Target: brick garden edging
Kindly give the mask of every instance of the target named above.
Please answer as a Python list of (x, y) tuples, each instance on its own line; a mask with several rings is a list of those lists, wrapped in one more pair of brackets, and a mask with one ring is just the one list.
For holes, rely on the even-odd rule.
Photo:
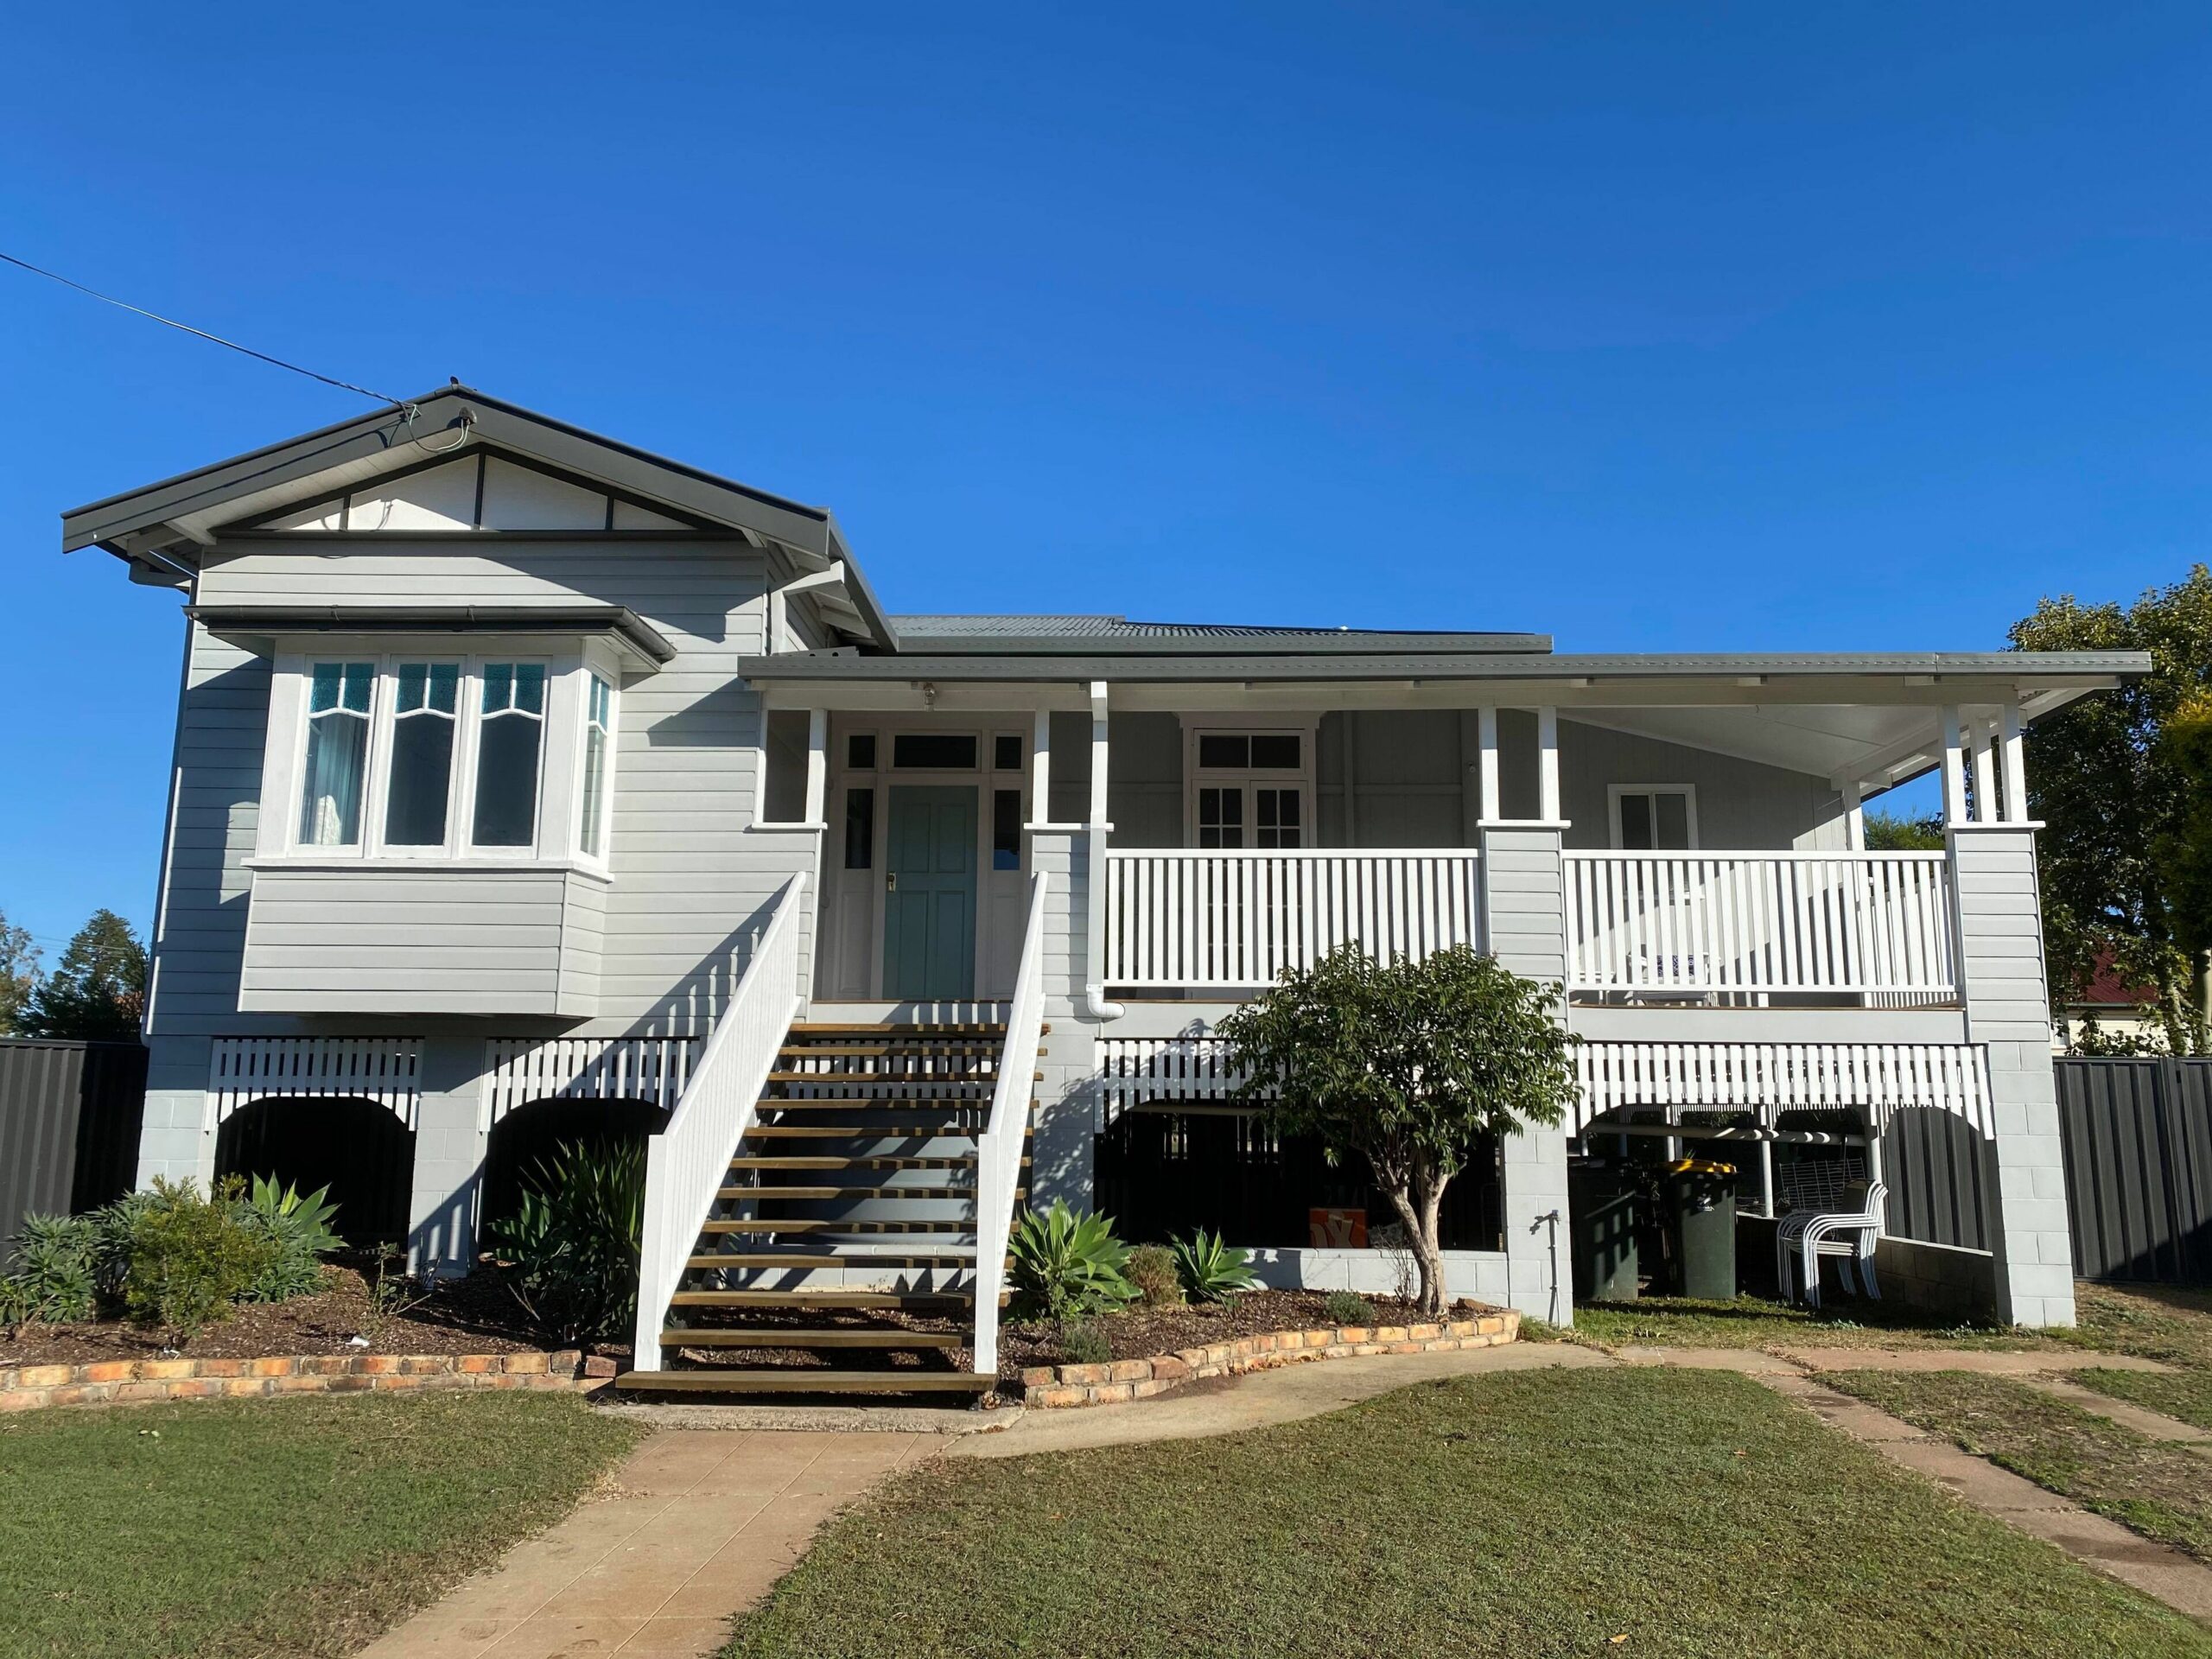
[(592, 1390), (603, 1386), (616, 1370), (612, 1358), (560, 1351), (474, 1355), (405, 1356), (357, 1354), (296, 1357), (117, 1360), (74, 1365), (50, 1364), (0, 1368), (0, 1414), (45, 1407), (169, 1400), (456, 1388)]
[(1517, 1339), (1519, 1313), (1508, 1310), (1477, 1317), (1397, 1326), (1338, 1326), (1263, 1333), (1145, 1358), (1096, 1363), (1025, 1368), (1020, 1374), (1024, 1404), (1030, 1408), (1058, 1408), (1122, 1402), (1154, 1396), (1199, 1378), (1238, 1374), (1307, 1361), (1361, 1356), (1446, 1351), (1501, 1345)]

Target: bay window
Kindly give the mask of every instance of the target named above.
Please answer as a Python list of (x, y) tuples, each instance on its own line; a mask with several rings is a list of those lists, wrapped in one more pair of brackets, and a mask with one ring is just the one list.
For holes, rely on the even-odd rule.
[(410, 651), (327, 660), (295, 657), (281, 666), (280, 683), (295, 688), (271, 724), (269, 763), (275, 800), (292, 799), (293, 810), (264, 817), (261, 855), (274, 858), (336, 854), (363, 859), (467, 859), (537, 863), (581, 858), (604, 865), (611, 822), (617, 695), (612, 668), (601, 669), (588, 646), (563, 658), (446, 657)]

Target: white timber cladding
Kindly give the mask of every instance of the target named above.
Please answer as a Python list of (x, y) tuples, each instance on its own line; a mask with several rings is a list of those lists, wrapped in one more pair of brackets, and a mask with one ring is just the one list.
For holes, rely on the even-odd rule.
[(606, 1039), (494, 1039), (486, 1043), (484, 1089), (486, 1127), (495, 1124), (519, 1107), (547, 1097), (641, 1100), (671, 1110), (680, 1097), (696, 1053), (698, 1039), (644, 1036)]
[(1941, 852), (1713, 854), (1567, 852), (1565, 855), (1569, 991), (1763, 993), (1801, 990), (1955, 996), (1958, 986), (1953, 947), (1955, 923), (1948, 856)]
[(1581, 1083), (1580, 1102), (1567, 1128), (1577, 1134), (1605, 1112), (1632, 1108), (1681, 1108), (1758, 1111), (1766, 1122), (1784, 1110), (1838, 1109), (1858, 1111), (1878, 1131), (1895, 1109), (1929, 1108), (1951, 1112), (1983, 1134), (1993, 1133), (1986, 1053), (1979, 1045), (1928, 1043), (1681, 1043), (1598, 1041), (1583, 1043), (1575, 1050)]
[(239, 1109), (260, 1099), (339, 1096), (371, 1101), (393, 1112), (411, 1130), (416, 1127), (421, 1096), (422, 1038), (372, 1037), (275, 1037), (219, 1039), (212, 1044), (207, 1093), (215, 1123), (219, 1125)]
[[(1770, 1124), (1777, 1111), (1846, 1108), (1871, 1116), (1878, 1130), (1894, 1109), (1933, 1109), (1952, 1112), (1984, 1134), (1991, 1132), (1986, 1062), (1981, 1047), (1967, 1044), (1585, 1042), (1574, 1051), (1582, 1094), (1565, 1128), (1577, 1135), (1606, 1112), (1631, 1108), (1683, 1108), (1756, 1111)], [(1239, 1080), (1226, 1062), (1226, 1045), (1216, 1037), (1181, 1036), (1159, 1039), (1101, 1039), (1097, 1045), (1101, 1128), (1132, 1108), (1153, 1102), (1218, 1102), (1227, 1099)]]
[(281, 514), (263, 528), (307, 532), (491, 530), (506, 531), (677, 529), (679, 521), (575, 482), (489, 454), (480, 448), (465, 456), (360, 487), (353, 493)]
[(1479, 855), (1472, 851), (1204, 850), (1129, 851), (1109, 849), (1106, 856), (1106, 983), (1128, 987), (1232, 988), (1268, 985), (1287, 968), (1306, 968), (1339, 944), (1359, 941), (1381, 959), (1401, 954), (1418, 958), (1454, 944), (1480, 944)]
[[(256, 959), (289, 977), (297, 994), (257, 971), (251, 997), (272, 999), (240, 1013), (270, 704), (271, 661), (192, 626), (179, 735), (176, 817), (157, 935), (151, 1027), (158, 1033), (235, 1034), (270, 1012), (335, 1011), (311, 991), (344, 980), (356, 1011), (389, 1013), (563, 1011), (597, 1018), (608, 1035), (652, 1022), (703, 1031), (789, 874), (814, 865), (814, 837), (756, 831), (762, 728), (760, 697), (737, 678), (736, 662), (761, 647), (766, 574), (761, 553), (738, 541), (720, 539), (425, 542), (395, 534), (376, 543), (258, 540), (210, 549), (194, 599), (205, 606), (624, 604), (675, 645), (677, 657), (657, 675), (622, 677), (605, 861), (582, 859), (563, 890), (548, 884), (525, 900), (475, 887), (476, 872), (415, 857), (398, 871), (357, 868), (353, 879), (321, 887), (285, 878), (328, 872), (325, 864), (275, 874), (271, 906), (254, 914)], [(446, 952), (461, 939), (405, 932), (457, 919), (448, 903), (519, 904), (530, 914), (473, 912), (477, 920), (531, 930), (527, 964), (505, 954), (514, 944), (494, 932), (474, 963)], [(465, 1001), (424, 1007), (418, 976), (437, 957), (456, 978), (474, 981)], [(581, 723), (572, 722), (546, 747), (581, 743)], [(355, 926), (391, 930), (341, 945), (337, 938)], [(563, 837), (573, 835), (574, 794), (562, 806)], [(801, 948), (810, 956), (811, 914), (802, 919)], [(333, 952), (359, 951), (309, 961), (318, 938)], [(450, 885), (412, 889), (449, 872)], [(260, 957), (264, 946), (300, 957)]]

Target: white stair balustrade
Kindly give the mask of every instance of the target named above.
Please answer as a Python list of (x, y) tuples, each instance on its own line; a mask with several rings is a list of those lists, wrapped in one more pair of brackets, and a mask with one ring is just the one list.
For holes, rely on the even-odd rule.
[(728, 1175), (731, 1160), (753, 1116), (764, 1086), (804, 998), (800, 981), (801, 938), (807, 874), (801, 871), (788, 880), (735, 990), (696, 1060), (664, 1129), (649, 1141), (639, 1269), (634, 1365), (641, 1372), (658, 1368), (664, 1319), (696, 1243)]
[(1041, 870), (1033, 878), (1014, 995), (1008, 1009), (988, 1127), (977, 1144), (976, 1216), (976, 1245), (972, 1370), (983, 1375), (996, 1371), (1000, 1303), (1016, 1192), (1020, 1186), (1045, 1007), (1044, 982), (1047, 902), (1052, 877)]
[(1106, 982), (1128, 988), (1247, 988), (1270, 985), (1286, 968), (1307, 968), (1332, 949), (1358, 943), (1380, 960), (1401, 954), (1417, 958), (1452, 945), (1480, 944), (1478, 855), (1468, 849), (1354, 850), (1110, 849), (1106, 855)]
[(1947, 855), (1938, 852), (1701, 854), (1570, 850), (1566, 855), (1568, 990), (1662, 997), (1758, 998), (1777, 993), (1817, 992), (1881, 1003), (1955, 998), (1954, 911)]

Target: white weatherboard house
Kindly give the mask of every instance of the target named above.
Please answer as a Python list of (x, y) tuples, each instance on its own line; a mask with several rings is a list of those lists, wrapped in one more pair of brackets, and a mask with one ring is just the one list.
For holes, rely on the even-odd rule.
[[(152, 1053), (141, 1177), (272, 1168), (340, 1181), (342, 1228), (405, 1237), (420, 1263), (465, 1271), (484, 1215), (553, 1140), (614, 1123), (652, 1128), (637, 1367), (649, 1382), (760, 1388), (747, 1348), (820, 1349), (811, 1386), (977, 1389), (995, 1362), (1004, 1238), (1019, 1201), (1101, 1200), (1156, 1229), (1224, 1220), (1278, 1283), (1386, 1287), (1394, 1268), (1349, 1225), (1313, 1246), (1310, 1211), (1348, 1224), (1364, 1189), (1224, 1109), (1214, 1021), (1281, 969), (1348, 940), (1383, 953), (1468, 942), (1566, 989), (1586, 1089), (1563, 1129), (1514, 1135), (1461, 1180), (1446, 1241), (1452, 1292), (1566, 1319), (1569, 1154), (1589, 1127), (1630, 1112), (1851, 1113), (1870, 1137), (1908, 1110), (1962, 1119), (1983, 1161), (1997, 1310), (2031, 1326), (2073, 1322), (2070, 1262), (2023, 736), (2034, 720), (2147, 668), (2138, 654), (1564, 655), (1543, 635), (1152, 625), (1108, 616), (886, 614), (831, 516), (455, 386), (67, 512), (65, 547), (100, 546), (188, 599), (185, 658), (146, 1030)], [(1861, 798), (1934, 767), (1943, 778), (1945, 851), (1865, 851)], [(844, 1351), (898, 1349), (901, 1370), (853, 1370)], [(947, 1314), (925, 1330), (891, 1324), (892, 1309)], [(703, 1374), (677, 1348), (739, 1362)]]

